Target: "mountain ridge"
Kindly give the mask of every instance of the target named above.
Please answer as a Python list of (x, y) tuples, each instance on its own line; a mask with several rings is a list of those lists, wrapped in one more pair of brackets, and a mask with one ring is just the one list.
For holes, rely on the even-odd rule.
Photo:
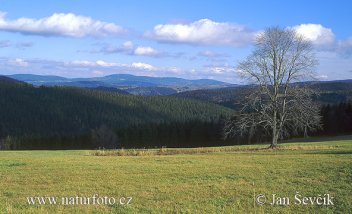
[(197, 84), (220, 85), (232, 85), (232, 84), (221, 81), (209, 79), (198, 79), (192, 80), (183, 78), (175, 77), (158, 77), (144, 76), (140, 76), (129, 74), (115, 74), (99, 77), (77, 78), (69, 78), (53, 75), (47, 75), (25, 74), (14, 74), (10, 75), (6, 75), (6, 76), (19, 80), (27, 82), (37, 82), (35, 83), (44, 82), (56, 82), (61, 81), (65, 82), (88, 81), (100, 81), (115, 84), (119, 83), (124, 84), (125, 81), (146, 82), (154, 84), (163, 85), (173, 85), (178, 86), (182, 85)]

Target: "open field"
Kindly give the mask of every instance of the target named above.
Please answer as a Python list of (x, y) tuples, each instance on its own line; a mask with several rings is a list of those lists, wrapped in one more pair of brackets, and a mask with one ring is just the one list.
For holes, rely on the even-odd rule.
[[(197, 152), (177, 152), (167, 155), (158, 155), (152, 154), (136, 156), (95, 156), (93, 151), (0, 151), (0, 213), (80, 213), (84, 212), (99, 213), (282, 213), (348, 213), (352, 208), (352, 136), (343, 138), (325, 139), (315, 142), (288, 143), (282, 145), (276, 150), (266, 150), (267, 145), (236, 146), (215, 148)], [(122, 197), (132, 197), (132, 203), (128, 205), (32, 205), (27, 204), (27, 196), (75, 197), (92, 197), (93, 193), (118, 199)], [(294, 205), (294, 197), (297, 191), (302, 196), (316, 196), (329, 193), (333, 198), (334, 205), (328, 206)], [(285, 206), (273, 205), (268, 204), (273, 194), (290, 198), (290, 204)], [(264, 194), (267, 198), (267, 203), (261, 206), (255, 204), (255, 197), (259, 194)], [(183, 149), (188, 151), (193, 149)]]

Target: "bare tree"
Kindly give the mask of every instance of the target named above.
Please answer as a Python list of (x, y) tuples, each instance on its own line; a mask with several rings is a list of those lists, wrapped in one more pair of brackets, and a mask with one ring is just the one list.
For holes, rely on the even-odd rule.
[(267, 29), (257, 37), (254, 51), (248, 58), (238, 64), (237, 70), (242, 77), (252, 83), (251, 89), (246, 97), (239, 115), (236, 121), (229, 121), (225, 127), (225, 135), (231, 135), (235, 133), (242, 134), (252, 132), (259, 127), (267, 131), (271, 138), (271, 147), (275, 147), (281, 138), (300, 132), (307, 134), (308, 131), (318, 128), (320, 124), (319, 107), (312, 102), (313, 91), (304, 85), (297, 82), (304, 80), (308, 80), (314, 77), (314, 69), (317, 64), (312, 48), (311, 43), (302, 36), (297, 34), (294, 29), (283, 29), (276, 27)]

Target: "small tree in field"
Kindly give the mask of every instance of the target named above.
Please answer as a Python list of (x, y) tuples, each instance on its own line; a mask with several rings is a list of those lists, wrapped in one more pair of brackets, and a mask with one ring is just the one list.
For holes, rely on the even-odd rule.
[(314, 75), (314, 69), (317, 63), (312, 50), (311, 43), (292, 29), (283, 29), (276, 27), (267, 29), (257, 37), (254, 51), (248, 58), (238, 64), (237, 69), (240, 75), (252, 84), (249, 92), (244, 101), (243, 106), (236, 120), (229, 121), (225, 127), (225, 136), (233, 135), (238, 133), (242, 135), (246, 133), (250, 135), (259, 127), (267, 131), (271, 137), (271, 147), (275, 147), (280, 138), (301, 132), (307, 133), (310, 130), (317, 129), (320, 125), (319, 107), (313, 103), (312, 98), (314, 91), (307, 87), (306, 84), (296, 82), (312, 79)]

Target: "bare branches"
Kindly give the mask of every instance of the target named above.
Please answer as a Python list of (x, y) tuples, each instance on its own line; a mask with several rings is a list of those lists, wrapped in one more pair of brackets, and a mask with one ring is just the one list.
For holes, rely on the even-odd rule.
[(226, 126), (227, 131), (242, 134), (254, 129), (259, 126), (272, 132), (272, 145), (276, 145), (278, 139), (299, 132), (317, 129), (320, 125), (320, 117), (316, 107), (311, 99), (313, 92), (302, 85), (298, 86), (295, 82), (311, 79), (314, 73), (314, 69), (317, 64), (311, 45), (308, 41), (291, 29), (283, 29), (275, 27), (267, 29), (264, 33), (259, 35), (256, 41), (256, 48), (250, 56), (245, 60), (238, 64), (237, 69), (243, 77), (253, 84), (252, 92), (247, 97), (242, 109), (234, 124), (229, 122)]

